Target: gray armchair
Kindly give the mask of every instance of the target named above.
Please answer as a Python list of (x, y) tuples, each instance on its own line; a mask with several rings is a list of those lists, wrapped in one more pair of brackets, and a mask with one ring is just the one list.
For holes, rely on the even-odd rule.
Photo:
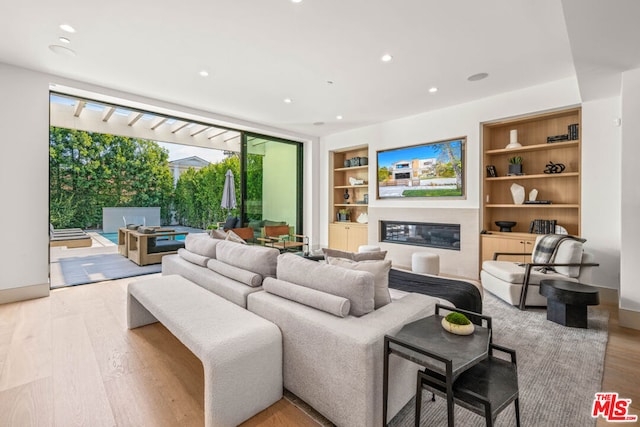
[[(484, 289), (507, 302), (513, 305), (517, 305), (521, 310), (528, 306), (547, 306), (546, 298), (539, 293), (539, 284), (541, 280), (550, 279), (563, 280), (581, 283), (589, 283), (591, 279), (591, 267), (600, 265), (595, 263), (592, 255), (583, 251), (581, 242), (574, 240), (566, 240), (560, 243), (554, 257), (547, 263), (520, 263), (508, 261), (499, 261), (499, 257), (505, 255), (530, 255), (526, 253), (495, 253), (493, 260), (482, 262), (481, 281)], [(536, 241), (536, 246), (540, 239), (541, 235)]]

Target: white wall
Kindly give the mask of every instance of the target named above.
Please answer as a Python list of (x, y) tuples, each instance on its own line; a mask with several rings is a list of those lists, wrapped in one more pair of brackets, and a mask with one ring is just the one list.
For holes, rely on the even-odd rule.
[[(621, 248), (620, 308), (640, 313), (640, 283), (638, 279), (638, 261), (640, 257), (640, 186), (638, 182), (638, 164), (640, 160), (640, 69), (637, 69), (623, 73), (622, 94), (622, 131), (621, 192), (622, 196), (621, 209), (621, 227), (622, 231)], [(621, 312), (621, 324), (623, 324), (623, 316)], [(636, 316), (636, 320), (640, 320), (640, 316)]]
[[(370, 209), (386, 207), (463, 208), (480, 209), (481, 174), (480, 135), (481, 123), (509, 117), (515, 117), (542, 111), (558, 109), (581, 104), (576, 78), (569, 78), (452, 107), (366, 127), (321, 138), (321, 230), (321, 240), (326, 245), (328, 241), (329, 203), (328, 172), (329, 151), (350, 146), (369, 144), (370, 171), (370, 194), (375, 194), (376, 171), (375, 166), (376, 150), (391, 148), (463, 136), (467, 136), (466, 200), (376, 200), (370, 197)], [(596, 283), (603, 286), (618, 287), (619, 266), (615, 263), (615, 257), (619, 256), (619, 246), (614, 239), (602, 236), (619, 236), (619, 220), (616, 216), (615, 209), (606, 215), (607, 221), (598, 223), (599, 230), (593, 233), (595, 215), (584, 218), (586, 229), (582, 234), (588, 240), (587, 249), (599, 252), (614, 253), (598, 274), (604, 283)], [(619, 197), (604, 186), (599, 186), (591, 191), (583, 191), (582, 202), (588, 206), (599, 205), (601, 197), (607, 204), (619, 205)], [(600, 136), (615, 136), (615, 129), (601, 130), (599, 126), (586, 126), (583, 118), (584, 136), (589, 150), (602, 143)], [(599, 119), (610, 110), (615, 113), (615, 100), (586, 106), (588, 120)], [(583, 165), (583, 177), (600, 173), (601, 165), (588, 156), (589, 161)], [(615, 150), (607, 153), (607, 160), (615, 161)], [(479, 246), (473, 257), (479, 260)], [(370, 244), (375, 244), (370, 235)], [(371, 223), (369, 227), (378, 227)]]
[(600, 100), (585, 102), (582, 107), (582, 129), (581, 133), (582, 151), (582, 223), (582, 235), (587, 239), (586, 246), (601, 266), (592, 270), (592, 283), (604, 287), (618, 289), (620, 281), (620, 213), (621, 190), (619, 185), (621, 174), (620, 166), (621, 158), (621, 128), (613, 121), (621, 117), (621, 97), (615, 97)]
[(0, 64), (0, 117), (2, 164), (0, 168), (0, 223), (3, 242), (0, 246), (0, 303), (22, 299), (21, 292), (27, 297), (45, 296), (49, 293), (48, 276), (48, 181), (48, 144), (49, 80), (43, 75)]

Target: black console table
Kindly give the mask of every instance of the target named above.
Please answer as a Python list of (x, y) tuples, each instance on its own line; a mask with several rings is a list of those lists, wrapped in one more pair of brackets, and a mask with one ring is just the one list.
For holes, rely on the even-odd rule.
[(587, 328), (587, 305), (599, 305), (599, 293), (597, 288), (595, 287), (574, 282), (559, 280), (541, 280), (539, 290), (540, 294), (547, 297), (547, 319), (554, 322), (565, 326), (583, 328)]

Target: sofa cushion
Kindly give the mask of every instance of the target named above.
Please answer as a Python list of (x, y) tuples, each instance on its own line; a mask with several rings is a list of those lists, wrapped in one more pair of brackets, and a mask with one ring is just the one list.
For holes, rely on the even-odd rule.
[(338, 250), (329, 248), (323, 248), (322, 250), (326, 257), (342, 258), (356, 261), (373, 260), (384, 260), (388, 251), (365, 252), (361, 253), (357, 253), (345, 251)]
[(364, 260), (366, 261), (355, 261), (342, 258), (328, 257), (326, 261), (330, 264), (354, 270), (371, 272), (374, 276), (374, 302), (375, 310), (391, 302), (391, 297), (389, 291), (389, 272), (392, 264), (390, 260), (384, 261)]
[(307, 260), (300, 256), (292, 254), (283, 254), (278, 257), (277, 270), (277, 278), (286, 281), (349, 299), (351, 305), (349, 314), (356, 316), (361, 316), (374, 310), (375, 305), (374, 300), (374, 277), (370, 272), (352, 270), (332, 265)]
[(272, 278), (266, 278), (263, 284), (263, 288), (265, 291), (279, 296), (340, 317), (347, 317), (350, 307), (350, 301), (346, 298), (298, 285), (288, 282)]
[(183, 247), (178, 250), (178, 255), (182, 258), (191, 263), (204, 267), (206, 267), (208, 262), (210, 258), (191, 252)]
[(276, 277), (276, 266), (279, 253), (277, 249), (258, 246), (244, 245), (228, 241), (220, 241), (216, 247), (216, 259), (230, 265), (259, 274), (263, 277)]
[(224, 231), (216, 229), (211, 229), (209, 232), (209, 236), (212, 238), (224, 240), (226, 239), (226, 234)]
[[(583, 251), (583, 243), (579, 241), (570, 239), (561, 242), (557, 249), (553, 262), (562, 264), (569, 263), (581, 263)], [(554, 267), (555, 271), (559, 273), (576, 279), (580, 274), (580, 267)]]
[(237, 243), (246, 244), (246, 241), (239, 236), (232, 230), (228, 230), (226, 234), (226, 236), (225, 240), (231, 241)]
[[(525, 268), (519, 265), (515, 262), (503, 261), (484, 261), (482, 265), (482, 270), (498, 279), (508, 283), (522, 285), (524, 278)], [(530, 273), (529, 284), (539, 284), (540, 280), (551, 279), (577, 281), (574, 279), (553, 271), (544, 272), (535, 270), (535, 268), (532, 268)]]
[(206, 233), (191, 233), (185, 236), (185, 248), (189, 251), (208, 258), (216, 258), (216, 246), (222, 240), (210, 238)]
[(147, 250), (147, 253), (151, 254), (153, 253), (174, 252), (181, 248), (185, 247), (184, 241), (172, 240), (157, 240), (154, 246), (149, 243)]
[(260, 274), (230, 265), (215, 259), (210, 259), (206, 265), (207, 268), (229, 278), (252, 287), (257, 287), (262, 284), (263, 278)]

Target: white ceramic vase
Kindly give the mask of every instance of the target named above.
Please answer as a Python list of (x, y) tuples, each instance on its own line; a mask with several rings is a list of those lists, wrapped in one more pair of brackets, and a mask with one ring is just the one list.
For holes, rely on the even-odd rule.
[(523, 204), (525, 199), (525, 188), (519, 184), (513, 183), (510, 188), (512, 195), (514, 203), (520, 205), (518, 204)]

